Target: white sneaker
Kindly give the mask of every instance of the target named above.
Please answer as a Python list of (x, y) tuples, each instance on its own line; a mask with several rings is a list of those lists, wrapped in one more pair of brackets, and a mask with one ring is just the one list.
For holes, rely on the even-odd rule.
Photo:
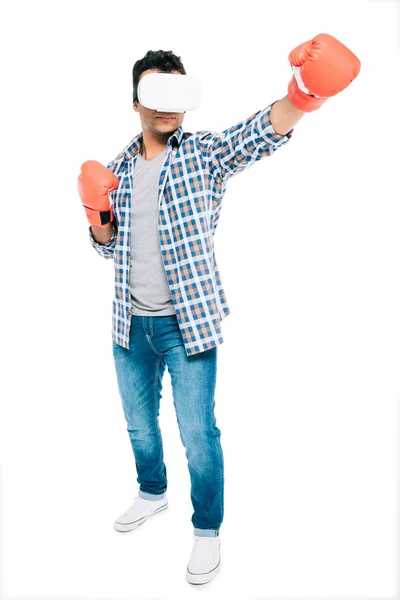
[(117, 519), (114, 523), (114, 527), (117, 531), (124, 532), (133, 530), (141, 525), (150, 517), (155, 514), (164, 510), (168, 507), (167, 496), (159, 500), (147, 500), (138, 496), (130, 508)]
[(218, 573), (220, 566), (220, 536), (210, 537), (203, 537), (194, 535), (194, 542), (189, 562), (187, 566), (186, 577), (187, 581), (192, 584), (205, 584), (212, 580)]

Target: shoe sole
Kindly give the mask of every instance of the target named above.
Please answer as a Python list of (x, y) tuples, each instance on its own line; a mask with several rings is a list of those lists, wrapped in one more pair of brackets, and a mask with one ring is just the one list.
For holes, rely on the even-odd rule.
[(114, 524), (114, 529), (119, 532), (126, 532), (134, 530), (141, 526), (147, 519), (164, 510), (168, 509), (168, 503), (156, 509), (153, 513), (148, 515), (130, 523), (121, 523), (117, 520)]
[(219, 571), (220, 567), (220, 559), (216, 567), (210, 571), (205, 573), (197, 574), (191, 573), (187, 567), (186, 574), (186, 579), (190, 584), (195, 585), (202, 585), (207, 583), (213, 580)]

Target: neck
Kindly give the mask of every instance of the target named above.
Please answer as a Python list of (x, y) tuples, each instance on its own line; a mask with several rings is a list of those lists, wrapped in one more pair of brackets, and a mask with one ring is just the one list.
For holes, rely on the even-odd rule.
[(173, 132), (171, 132), (164, 134), (155, 134), (149, 131), (143, 131), (142, 134), (143, 135), (141, 144), (140, 153), (146, 160), (150, 160), (161, 153), (166, 149), (169, 137), (171, 136)]

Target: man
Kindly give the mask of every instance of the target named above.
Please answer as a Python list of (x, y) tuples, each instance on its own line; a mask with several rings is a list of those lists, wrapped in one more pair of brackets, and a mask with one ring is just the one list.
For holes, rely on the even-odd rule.
[(186, 75), (181, 60), (170, 51), (149, 51), (133, 68), (133, 109), (139, 114), (142, 130), (106, 168), (95, 160), (82, 164), (79, 191), (90, 224), (89, 233), (91, 244), (102, 257), (115, 261), (115, 296), (113, 302), (112, 348), (120, 395), (136, 466), (139, 492), (133, 504), (113, 524), (117, 531), (133, 530), (145, 522), (147, 518), (167, 508), (167, 474), (158, 419), (163, 375), (167, 366), (171, 377), (173, 396), (181, 440), (185, 448), (191, 482), (191, 498), (193, 509), (194, 542), (186, 572), (187, 582), (194, 584), (208, 583), (216, 576), (220, 563), (220, 528), (223, 518), (224, 464), (219, 429), (214, 415), (217, 360), (217, 346), (223, 342), (220, 324), (229, 311), (214, 253), (213, 240), (228, 180), (289, 141), (295, 125), (304, 114), (320, 107), (326, 99), (344, 89), (358, 74), (361, 64), (352, 52), (332, 36), (322, 34), (292, 50), (289, 59), (294, 73), (286, 96), (222, 132), (201, 131), (193, 133), (183, 132), (184, 112), (165, 113), (142, 106), (137, 97), (138, 82), (149, 73), (161, 72)]

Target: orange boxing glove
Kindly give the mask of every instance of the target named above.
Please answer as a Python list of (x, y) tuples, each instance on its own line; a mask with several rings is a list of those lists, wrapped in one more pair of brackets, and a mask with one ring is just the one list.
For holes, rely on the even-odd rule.
[(361, 64), (358, 58), (344, 45), (331, 35), (325, 34), (319, 34), (312, 39), (296, 47), (289, 55), (289, 59), (294, 74), (288, 86), (288, 96), (293, 105), (302, 111), (310, 112), (319, 108), (329, 98), (343, 90), (358, 76)]
[(119, 183), (119, 179), (115, 174), (100, 163), (93, 160), (88, 160), (81, 165), (81, 172), (78, 178), (78, 188), (82, 203), (86, 213), (90, 225), (100, 228), (106, 227), (113, 221), (114, 217), (112, 208), (109, 198), (109, 191), (118, 187)]

